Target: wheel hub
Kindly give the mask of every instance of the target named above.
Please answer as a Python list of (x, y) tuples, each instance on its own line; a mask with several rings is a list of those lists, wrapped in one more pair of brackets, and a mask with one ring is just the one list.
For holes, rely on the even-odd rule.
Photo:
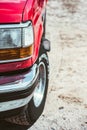
[(33, 101), (34, 101), (34, 105), (37, 107), (39, 107), (42, 102), (44, 95), (46, 84), (46, 70), (45, 65), (42, 61), (39, 65), (39, 81), (37, 82), (39, 82), (37, 87), (36, 88), (34, 92)]

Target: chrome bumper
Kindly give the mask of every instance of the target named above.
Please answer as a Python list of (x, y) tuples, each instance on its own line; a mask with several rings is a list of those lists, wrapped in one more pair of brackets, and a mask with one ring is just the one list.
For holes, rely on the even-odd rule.
[(36, 64), (34, 64), (32, 68), (31, 68), (26, 72), (19, 73), (17, 74), (4, 76), (0, 76), (0, 112), (2, 112), (6, 111), (11, 110), (22, 107), (28, 104), (31, 99), (32, 98), (35, 87), (38, 85), (38, 69)]

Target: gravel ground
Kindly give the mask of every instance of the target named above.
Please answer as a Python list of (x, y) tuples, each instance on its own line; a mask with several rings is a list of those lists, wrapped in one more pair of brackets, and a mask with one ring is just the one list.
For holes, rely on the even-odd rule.
[(87, 20), (86, 22), (87, 16), (87, 1), (85, 0), (49, 0), (47, 8), (47, 38), (49, 38), (51, 42), (51, 51), (49, 55), (50, 63), (50, 79), (48, 95), (46, 105), (44, 111), (42, 115), (39, 119), (29, 130), (87, 130)]

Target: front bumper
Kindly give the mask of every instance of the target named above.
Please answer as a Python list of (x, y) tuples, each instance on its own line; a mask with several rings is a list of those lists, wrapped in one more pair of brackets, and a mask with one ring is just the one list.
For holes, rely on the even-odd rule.
[(36, 64), (34, 64), (33, 67), (31, 67), (28, 71), (16, 74), (7, 75), (3, 76), (0, 76), (0, 113), (3, 112), (4, 112), (15, 109), (20, 108), (28, 104), (31, 99), (32, 98), (35, 87), (38, 85), (38, 76), (39, 78), (38, 74), (39, 76), (38, 68)]

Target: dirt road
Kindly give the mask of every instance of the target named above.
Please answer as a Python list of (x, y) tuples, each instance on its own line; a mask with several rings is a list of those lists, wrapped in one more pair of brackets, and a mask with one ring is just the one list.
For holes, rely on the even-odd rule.
[(50, 0), (47, 7), (47, 38), (49, 38), (51, 42), (51, 51), (49, 55), (50, 59), (50, 77), (49, 90), (46, 104), (45, 109), (42, 115), (32, 128), (28, 129), (31, 130), (87, 130), (87, 1), (85, 0)]

